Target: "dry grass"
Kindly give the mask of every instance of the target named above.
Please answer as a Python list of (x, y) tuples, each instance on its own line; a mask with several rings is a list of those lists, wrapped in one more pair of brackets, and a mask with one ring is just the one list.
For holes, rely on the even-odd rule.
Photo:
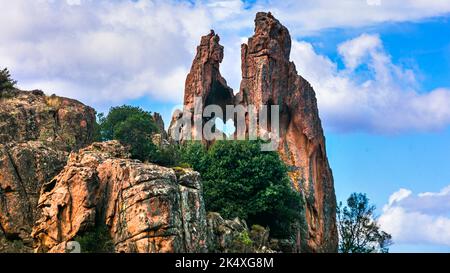
[(46, 98), (46, 103), (49, 107), (58, 108), (61, 106), (61, 99), (58, 97), (54, 95), (51, 96), (47, 97)]

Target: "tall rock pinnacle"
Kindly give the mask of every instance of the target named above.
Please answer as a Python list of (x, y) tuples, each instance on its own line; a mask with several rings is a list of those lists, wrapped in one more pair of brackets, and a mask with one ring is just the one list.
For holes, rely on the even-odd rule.
[(294, 63), (289, 60), (291, 45), (291, 38), (287, 29), (269, 13), (260, 12), (256, 14), (255, 25), (255, 34), (248, 39), (248, 43), (242, 45), (242, 78), (240, 91), (236, 96), (236, 103), (245, 105), (252, 104), (256, 106), (276, 104), (280, 106), (280, 143), (277, 149), (285, 162), (291, 169), (290, 175), (293, 187), (302, 194), (305, 200), (305, 208), (304, 223), (307, 227), (300, 235), (301, 251), (328, 252), (337, 251), (338, 242), (335, 219), (336, 203), (332, 173), (328, 163), (325, 147), (325, 140), (319, 116), (315, 93), (310, 84), (297, 73)]
[[(220, 75), (219, 66), (223, 59), (223, 46), (219, 44), (220, 38), (212, 29), (210, 34), (202, 37), (200, 45), (197, 48), (197, 53), (185, 82), (184, 103), (184, 110), (192, 113), (192, 121), (199, 118), (201, 126), (209, 120), (201, 116), (196, 116), (194, 111), (195, 105), (195, 98), (201, 98), (201, 104), (203, 108), (211, 104), (220, 105), (223, 110), (226, 105), (233, 104), (234, 97), (233, 90), (228, 86), (226, 80)], [(203, 126), (199, 127), (192, 126), (191, 128), (179, 128), (182, 130), (190, 130), (190, 134), (194, 140), (199, 134), (201, 140), (202, 130)], [(173, 128), (169, 128), (169, 134), (174, 135)]]
[[(278, 105), (280, 110), (279, 117), (280, 124), (278, 152), (289, 168), (292, 187), (301, 194), (304, 200), (304, 208), (299, 230), (295, 236), (297, 240), (297, 251), (306, 252), (336, 252), (338, 243), (335, 214), (336, 210), (336, 202), (332, 172), (328, 163), (325, 146), (325, 140), (319, 116), (315, 93), (310, 84), (297, 73), (294, 63), (290, 61), (291, 39), (289, 32), (271, 13), (258, 12), (255, 21), (255, 32), (241, 48), (242, 72), (242, 79), (239, 93), (235, 96), (219, 72), (219, 65), (223, 57), (223, 48), (219, 43), (219, 37), (212, 31), (209, 35), (203, 36), (190, 72), (187, 77), (184, 97), (185, 109), (194, 113), (194, 97), (202, 97), (203, 108), (211, 104), (219, 105), (225, 115), (225, 105), (241, 105), (245, 107), (252, 105), (258, 109), (263, 105)], [(176, 121), (181, 119), (182, 113), (174, 115), (170, 132), (175, 128)], [(198, 129), (189, 129), (192, 137), (200, 135)], [(207, 120), (201, 117), (196, 117), (201, 119), (203, 125)]]

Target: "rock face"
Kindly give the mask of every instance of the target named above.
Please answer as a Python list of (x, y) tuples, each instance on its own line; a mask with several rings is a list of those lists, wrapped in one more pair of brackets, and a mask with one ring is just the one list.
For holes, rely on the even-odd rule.
[(0, 242), (0, 252), (7, 252), (11, 246), (7, 242), (20, 241), (24, 248), (22, 251), (31, 251), (32, 241), (30, 234), (35, 220), (39, 218), (40, 214), (40, 210), (35, 207), (37, 203), (41, 186), (59, 172), (65, 164), (67, 157), (67, 153), (55, 150), (44, 145), (39, 141), (31, 141), (23, 143), (18, 143), (0, 144), (0, 229), (5, 239), (3, 245)]
[(16, 251), (27, 252), (32, 251), (32, 240), (30, 235), (33, 224), (40, 216), (41, 210), (36, 207), (41, 186), (57, 174), (65, 165), (70, 150), (79, 148), (91, 142), (95, 116), (95, 110), (74, 100), (53, 96), (48, 97), (41, 91), (26, 92), (15, 89), (3, 90), (0, 99), (0, 252)]
[(7, 90), (0, 99), (0, 143), (17, 142), (24, 142), (32, 140), (36, 140), (41, 141), (50, 146), (62, 150), (68, 151), (84, 147), (92, 142), (95, 120), (95, 110), (75, 100), (56, 96), (45, 96), (42, 91), (36, 90), (31, 92), (16, 90)]
[(185, 169), (170, 169), (129, 159), (126, 150), (116, 141), (101, 143), (97, 143), (70, 155), (67, 165), (61, 173), (43, 186), (38, 207), (42, 209), (42, 217), (37, 221), (32, 234), (37, 244), (37, 252), (63, 252), (66, 248), (67, 243), (75, 237), (100, 225), (107, 225), (116, 252), (206, 252), (206, 220), (198, 173)]
[[(65, 252), (71, 249), (72, 240), (103, 227), (107, 228), (108, 235), (116, 252), (207, 252), (207, 224), (199, 173), (180, 168), (171, 169), (130, 159), (127, 150), (116, 141), (99, 143), (83, 148), (92, 142), (96, 111), (74, 100), (53, 96), (47, 97), (40, 91), (27, 92), (14, 89), (1, 91), (0, 105), (0, 252)], [(158, 135), (161, 145), (167, 138), (161, 116), (155, 113), (153, 117), (160, 131)]]
[[(242, 48), (242, 79), (239, 93), (234, 96), (232, 90), (226, 85), (226, 81), (220, 76), (219, 65), (223, 57), (223, 47), (218, 44), (220, 38), (212, 32), (202, 38), (186, 82), (184, 98), (184, 113), (178, 112), (174, 114), (169, 131), (171, 137), (177, 133), (178, 128), (186, 129), (178, 125), (185, 112), (194, 112), (194, 97), (200, 97), (204, 108), (211, 104), (220, 105), (225, 116), (225, 105), (241, 105), (245, 108), (253, 104), (258, 110), (261, 105), (279, 105), (280, 109), (279, 143), (278, 150), (282, 158), (289, 168), (293, 188), (301, 193), (305, 201), (304, 214), (300, 224), (303, 228), (295, 236), (297, 240), (297, 251), (306, 252), (336, 252), (338, 240), (335, 220), (336, 206), (333, 177), (326, 155), (325, 140), (318, 111), (315, 93), (310, 84), (297, 73), (294, 63), (289, 60), (291, 47), (291, 38), (287, 29), (269, 13), (260, 12), (255, 17), (255, 33)], [(192, 138), (202, 133), (198, 129), (192, 128)], [(203, 119), (203, 124), (208, 120)]]
[(310, 84), (297, 73), (294, 63), (289, 61), (291, 45), (291, 40), (288, 30), (276, 19), (269, 13), (261, 13), (256, 14), (255, 25), (255, 34), (249, 39), (247, 44), (242, 45), (242, 79), (240, 91), (237, 95), (237, 103), (246, 105), (253, 104), (254, 106), (280, 104), (280, 143), (278, 149), (280, 154), (287, 165), (292, 169), (291, 176), (294, 188), (302, 194), (306, 200), (305, 215), (307, 226), (307, 233), (300, 234), (304, 251), (337, 252), (337, 235), (335, 219), (336, 203), (332, 173), (328, 163), (325, 147), (325, 140), (319, 116), (315, 93)]
[(168, 138), (167, 132), (165, 130), (164, 126), (164, 122), (161, 115), (160, 114), (155, 112), (155, 113), (152, 114), (153, 120), (155, 123), (158, 129), (158, 133), (163, 140), (167, 140)]

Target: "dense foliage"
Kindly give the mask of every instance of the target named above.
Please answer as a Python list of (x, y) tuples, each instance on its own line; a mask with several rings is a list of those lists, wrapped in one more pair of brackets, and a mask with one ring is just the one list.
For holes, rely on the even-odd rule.
[(13, 88), (17, 83), (17, 81), (13, 80), (11, 77), (9, 70), (7, 68), (3, 68), (5, 69), (0, 70), (0, 91), (6, 89)]
[(138, 107), (124, 105), (124, 106), (115, 107), (111, 108), (107, 116), (99, 115), (99, 120), (97, 136), (102, 140), (118, 140), (123, 144), (129, 146), (132, 157), (143, 161), (149, 160), (156, 152), (157, 148), (152, 142), (151, 138), (152, 134), (157, 133), (157, 127), (154, 122), (150, 112), (147, 112)]
[(374, 216), (375, 206), (369, 204), (369, 200), (365, 194), (357, 193), (353, 193), (347, 200), (347, 206), (343, 207), (341, 202), (338, 207), (337, 212), (338, 228), (340, 240), (339, 247), (339, 252), (346, 253), (367, 253), (380, 252), (384, 253), (388, 252), (388, 248), (391, 243), (391, 235), (381, 230)]
[(286, 167), (276, 152), (263, 152), (260, 148), (260, 142), (254, 141), (217, 141), (207, 150), (199, 143), (191, 143), (182, 148), (181, 160), (190, 164), (193, 168), (201, 173), (204, 187), (204, 197), (207, 210), (219, 212), (225, 218), (239, 217), (247, 220), (251, 224), (257, 224), (269, 227), (272, 236), (282, 238), (288, 237), (291, 233), (293, 225), (299, 217), (301, 210), (301, 200), (298, 194), (291, 189)]

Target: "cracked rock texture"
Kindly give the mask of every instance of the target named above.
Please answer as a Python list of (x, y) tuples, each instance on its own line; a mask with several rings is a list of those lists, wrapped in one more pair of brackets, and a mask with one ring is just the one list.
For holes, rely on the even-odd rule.
[(77, 236), (99, 225), (107, 225), (116, 252), (158, 253), (163, 252), (206, 252), (206, 220), (199, 178), (199, 174), (188, 169), (171, 169), (152, 164), (146, 164), (136, 160), (129, 159), (126, 150), (116, 141), (101, 143), (95, 143), (88, 147), (70, 155), (68, 162), (61, 173), (43, 186), (38, 206), (42, 211), (42, 215), (33, 229), (32, 237), (37, 241), (37, 252), (60, 252), (66, 249), (66, 244)]
[(65, 165), (69, 151), (83, 146), (91, 142), (95, 117), (95, 111), (75, 100), (54, 96), (47, 96), (41, 91), (37, 90), (30, 92), (14, 89), (2, 90), (0, 101), (0, 252), (28, 252), (32, 251), (33, 242), (30, 233), (35, 221), (41, 216), (41, 210), (36, 207), (41, 186), (57, 174)]

